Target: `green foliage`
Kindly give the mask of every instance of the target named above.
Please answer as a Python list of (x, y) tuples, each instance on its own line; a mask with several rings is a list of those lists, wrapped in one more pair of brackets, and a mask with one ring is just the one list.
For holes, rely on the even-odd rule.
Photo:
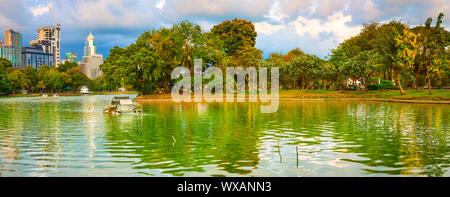
[(67, 76), (64, 87), (69, 87), (73, 90), (77, 90), (76, 91), (80, 90), (82, 86), (87, 85), (90, 83), (90, 79), (83, 73), (81, 67), (77, 66), (70, 68), (66, 73), (62, 73), (63, 75), (62, 74), (63, 78), (65, 75)]
[(371, 84), (367, 85), (368, 90), (397, 90), (400, 89), (391, 82), (393, 81), (385, 80), (381, 80), (379, 84)]
[(65, 61), (67, 62), (58, 65), (57, 70), (60, 72), (66, 72), (70, 69), (74, 67), (76, 67), (79, 65), (75, 62), (71, 62)]
[(56, 90), (60, 90), (63, 88), (64, 82), (60, 72), (56, 69), (55, 68), (51, 68), (47, 73), (46, 72), (43, 78), (43, 81), (46, 87), (52, 91), (50, 92), (54, 92)]
[[(444, 49), (449, 46), (450, 36), (449, 32), (439, 26), (442, 22), (444, 15), (440, 13), (435, 27), (431, 27), (432, 19), (429, 17), (424, 26), (419, 26), (412, 28), (408, 27), (400, 21), (394, 21), (384, 24), (374, 23), (366, 24), (360, 34), (345, 41), (339, 45), (337, 49), (332, 50), (329, 62), (335, 66), (340, 73), (340, 80), (346, 80), (345, 78), (365, 77), (365, 79), (381, 78), (391, 81), (395, 79), (398, 87), (402, 90), (401, 84), (406, 87), (412, 87), (417, 88), (423, 78), (427, 80), (428, 86), (431, 94), (431, 84), (438, 84), (441, 86), (448, 85), (448, 49)], [(378, 88), (371, 85), (371, 89)]]
[(227, 20), (218, 25), (214, 26), (210, 31), (217, 36), (223, 41), (224, 45), (225, 52), (229, 55), (233, 55), (239, 50), (246, 46), (254, 47), (256, 42), (257, 33), (254, 26), (252, 22), (236, 18), (231, 21)]
[(16, 92), (16, 90), (20, 89), (23, 85), (22, 83), (24, 76), (23, 72), (19, 69), (13, 69), (8, 73), (7, 77), (7, 81), (8, 80), (12, 87), (12, 93), (15, 94)]
[(136, 43), (124, 48), (115, 47), (110, 50), (110, 55), (100, 67), (103, 71), (105, 83), (109, 90), (116, 90), (123, 86), (130, 86), (134, 89), (146, 94), (165, 92), (169, 91), (171, 78), (172, 69), (179, 66), (184, 66), (192, 69), (193, 65), (194, 59), (198, 58), (203, 60), (204, 66), (209, 65), (216, 65), (220, 66), (225, 55), (222, 42), (215, 35), (208, 32), (202, 32), (200, 26), (184, 21), (169, 28), (162, 28), (158, 30), (153, 30), (145, 32), (137, 39)]
[(12, 86), (9, 80), (8, 79), (8, 74), (10, 69), (11, 71), (12, 67), (12, 63), (6, 59), (4, 58), (0, 58), (0, 94), (7, 94), (11, 92), (12, 88)]
[(37, 70), (31, 67), (26, 67), (23, 71), (22, 85), (21, 88), (25, 90), (33, 91), (35, 88), (35, 87), (39, 80)]

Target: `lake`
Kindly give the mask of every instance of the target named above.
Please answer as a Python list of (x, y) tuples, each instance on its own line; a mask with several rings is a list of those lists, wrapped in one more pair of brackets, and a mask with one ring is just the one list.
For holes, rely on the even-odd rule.
[(450, 150), (448, 145), (450, 130), (450, 105), (344, 101), (312, 101), (280, 102), (278, 113), (268, 114), (260, 113), (260, 105), (256, 103), (215, 103), (205, 104), (197, 103), (181, 104), (166, 102), (151, 102), (137, 105), (143, 110), (142, 114), (104, 115), (103, 110), (115, 95), (61, 97), (57, 99), (21, 98), (0, 98), (0, 176), (52, 177), (57, 176), (201, 176), (253, 176), (257, 177), (276, 176), (284, 177), (315, 176), (450, 176)]

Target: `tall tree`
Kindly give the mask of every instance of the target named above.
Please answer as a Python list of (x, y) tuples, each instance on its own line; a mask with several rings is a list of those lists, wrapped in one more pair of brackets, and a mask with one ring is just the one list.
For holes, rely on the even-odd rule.
[(401, 95), (405, 95), (400, 79), (403, 72), (408, 74), (408, 70), (413, 69), (415, 59), (420, 50), (420, 46), (418, 42), (418, 37), (420, 37), (420, 34), (416, 34), (409, 30), (409, 29), (405, 24), (404, 26), (403, 32), (396, 37), (397, 45), (400, 50), (398, 52), (396, 56), (396, 65), (394, 69), (396, 72), (397, 81), (400, 91)]
[(250, 21), (235, 18), (231, 21), (227, 20), (218, 25), (214, 26), (210, 31), (217, 36), (222, 40), (224, 44), (225, 52), (229, 55), (234, 55), (242, 47), (247, 46), (254, 47), (256, 42), (257, 33), (255, 30), (254, 24)]

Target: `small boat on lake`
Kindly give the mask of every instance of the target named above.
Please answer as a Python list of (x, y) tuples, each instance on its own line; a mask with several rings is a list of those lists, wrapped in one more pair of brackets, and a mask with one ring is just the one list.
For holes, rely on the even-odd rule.
[(112, 101), (111, 100), (111, 104), (108, 108), (104, 109), (104, 114), (109, 114), (114, 115), (126, 113), (140, 113), (141, 111), (137, 109), (136, 110), (136, 106), (133, 102), (129, 97), (114, 97)]
[(39, 99), (55, 99), (59, 98), (59, 95), (58, 94), (54, 94), (53, 97), (49, 97), (47, 94), (43, 94)]

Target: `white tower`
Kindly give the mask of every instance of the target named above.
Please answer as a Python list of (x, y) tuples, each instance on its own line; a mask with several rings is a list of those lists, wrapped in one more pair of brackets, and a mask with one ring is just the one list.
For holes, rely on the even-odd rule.
[(96, 42), (94, 37), (91, 32), (88, 37), (86, 39), (84, 50), (84, 56), (92, 56), (96, 54)]
[(84, 50), (84, 55), (82, 59), (82, 61), (80, 65), (84, 74), (91, 79), (94, 79), (98, 77), (103, 75), (102, 71), (100, 70), (99, 65), (103, 64), (103, 56), (100, 54), (96, 54), (96, 42), (94, 37), (91, 32), (88, 37), (86, 39)]

